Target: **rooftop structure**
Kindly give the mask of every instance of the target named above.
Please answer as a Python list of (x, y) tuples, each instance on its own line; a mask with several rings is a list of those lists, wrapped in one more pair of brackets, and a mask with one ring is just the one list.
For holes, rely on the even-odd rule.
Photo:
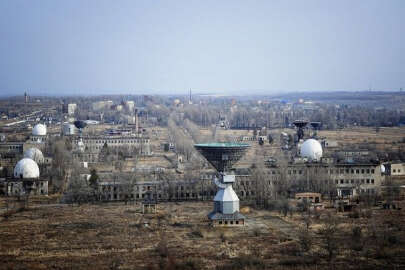
[(75, 125), (74, 125), (70, 123), (64, 123), (62, 127), (62, 134), (65, 136), (74, 135), (75, 133)]
[(292, 123), (298, 128), (297, 132), (298, 142), (302, 139), (303, 139), (304, 135), (304, 131), (303, 129), (305, 128), (308, 123), (308, 121), (304, 120), (296, 120)]
[(317, 129), (318, 131), (321, 125), (321, 122), (310, 122), (310, 124), (313, 130), (313, 137), (316, 137), (317, 135)]

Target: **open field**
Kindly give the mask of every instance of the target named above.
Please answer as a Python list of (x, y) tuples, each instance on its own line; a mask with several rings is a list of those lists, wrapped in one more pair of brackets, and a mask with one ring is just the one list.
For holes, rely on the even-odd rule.
[(405, 136), (405, 127), (386, 127), (388, 128), (380, 127), (377, 133), (375, 128), (361, 127), (357, 127), (355, 128), (346, 128), (346, 129), (330, 131), (330, 130), (319, 131), (319, 136), (324, 137), (330, 139), (339, 141), (343, 143), (361, 143), (365, 142), (388, 143), (396, 143), (402, 140)]
[[(141, 215), (139, 205), (108, 204), (75, 206), (59, 205), (36, 205), (25, 211), (17, 213), (11, 217), (0, 221), (0, 269), (217, 269), (238, 269), (246, 265), (253, 269), (314, 269), (315, 265), (319, 269), (329, 269), (324, 252), (320, 247), (322, 242), (316, 232), (322, 227), (323, 215), (317, 219), (313, 219), (308, 233), (314, 240), (314, 247), (308, 252), (302, 252), (298, 241), (300, 228), (304, 226), (301, 213), (283, 217), (276, 211), (252, 210), (245, 215), (248, 217), (247, 226), (240, 228), (213, 228), (208, 225), (206, 217), (212, 206), (210, 202), (190, 202), (186, 203), (168, 203), (160, 204), (158, 214)], [(404, 241), (404, 210), (391, 212), (373, 210), (373, 219), (377, 227), (394, 229), (395, 243), (386, 248), (385, 255), (379, 257), (375, 246), (371, 244), (368, 253), (358, 252), (356, 257), (346, 249), (344, 242), (340, 242), (342, 246), (334, 262), (336, 269), (359, 269), (355, 261), (361, 262), (368, 269), (385, 269), (395, 266), (399, 269), (405, 269)], [(338, 214), (340, 220), (341, 234), (350, 234), (350, 228), (354, 225), (367, 227), (370, 218), (351, 219)]]

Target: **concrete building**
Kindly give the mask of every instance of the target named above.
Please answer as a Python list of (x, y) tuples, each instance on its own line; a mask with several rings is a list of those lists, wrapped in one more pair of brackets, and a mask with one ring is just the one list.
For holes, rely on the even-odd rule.
[(83, 136), (82, 141), (87, 150), (98, 152), (102, 149), (105, 144), (109, 147), (115, 148), (122, 147), (133, 147), (138, 149), (142, 155), (150, 155), (152, 154), (150, 146), (150, 138), (139, 135), (127, 135), (122, 136), (118, 135), (119, 136), (111, 135), (102, 135), (98, 136)]
[(64, 123), (62, 126), (62, 135), (65, 136), (70, 136), (75, 135), (76, 131), (76, 127), (73, 124), (69, 123)]
[(77, 108), (77, 104), (72, 103), (66, 104), (67, 103), (63, 104), (62, 108), (62, 112), (69, 115), (70, 116), (75, 114)]
[(92, 109), (95, 111), (103, 110), (106, 109), (110, 109), (113, 104), (114, 103), (110, 100), (108, 101), (102, 101), (94, 102), (92, 105)]
[(135, 108), (135, 105), (134, 101), (126, 101), (125, 100), (124, 105), (127, 111), (133, 113)]
[(405, 175), (405, 163), (399, 162), (393, 162), (395, 163), (390, 163), (385, 166), (388, 167), (388, 174), (392, 176), (401, 176)]
[(23, 149), (24, 143), (22, 142), (1, 142), (0, 145), (0, 155), (3, 156), (9, 155), (12, 154), (21, 154), (23, 153)]
[(77, 108), (77, 104), (73, 104), (75, 103), (71, 104), (66, 105), (68, 106), (67, 111), (68, 115), (74, 115), (76, 111)]

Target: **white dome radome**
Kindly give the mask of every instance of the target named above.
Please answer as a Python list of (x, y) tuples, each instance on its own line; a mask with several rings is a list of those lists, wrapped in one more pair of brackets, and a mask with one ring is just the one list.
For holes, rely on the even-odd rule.
[(382, 164), (380, 165), (381, 173), (385, 173), (386, 171), (386, 169), (384, 165)]
[(321, 159), (323, 152), (321, 144), (316, 140), (314, 139), (308, 139), (302, 144), (300, 152), (301, 157), (306, 158), (307, 158), (312, 161), (318, 161)]
[(14, 177), (17, 178), (39, 178), (39, 168), (36, 162), (33, 160), (29, 158), (23, 158), (23, 159), (19, 161), (16, 165), (14, 169)]
[(32, 135), (39, 136), (45, 136), (47, 133), (47, 129), (45, 125), (41, 124), (36, 124), (33, 129), (32, 131)]
[(37, 148), (28, 148), (24, 153), (24, 158), (29, 158), (33, 160), (37, 163), (40, 164), (44, 162), (44, 157), (42, 152)]

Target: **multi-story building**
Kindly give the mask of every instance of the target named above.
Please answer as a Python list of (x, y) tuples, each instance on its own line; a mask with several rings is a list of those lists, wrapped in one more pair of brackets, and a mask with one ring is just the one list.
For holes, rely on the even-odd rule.
[(142, 155), (150, 155), (152, 154), (150, 146), (150, 138), (140, 135), (130, 134), (132, 135), (108, 135), (90, 136), (86, 136), (82, 137), (82, 141), (86, 148), (87, 149), (94, 152), (100, 152), (105, 145), (109, 147), (115, 148), (122, 147), (132, 147), (137, 148)]
[(22, 142), (1, 142), (0, 145), (0, 154), (1, 156), (13, 154), (22, 154), (23, 152), (23, 147), (24, 143)]
[[(260, 177), (250, 168), (240, 168), (235, 171), (236, 179), (234, 186), (235, 191), (242, 200), (249, 200), (254, 199), (260, 194), (269, 199), (274, 198), (281, 187), (291, 197), (300, 192), (318, 192), (324, 195), (343, 197), (354, 197), (365, 194), (372, 195), (380, 193), (382, 181), (384, 177), (381, 173), (381, 166), (377, 163), (316, 163), (291, 163), (284, 166), (272, 165), (263, 170)], [(100, 189), (106, 200), (120, 200), (127, 199), (134, 200), (143, 199), (146, 193), (151, 191), (158, 200), (199, 200), (212, 199), (217, 189), (212, 180), (215, 172), (201, 173), (200, 179), (190, 180), (180, 180), (172, 179), (168, 181), (153, 180), (149, 181), (136, 181), (132, 184), (118, 180), (106, 180), (101, 182)]]
[(68, 115), (74, 115), (76, 111), (77, 107), (77, 104), (71, 103), (73, 104), (68, 104), (67, 107), (67, 111)]

